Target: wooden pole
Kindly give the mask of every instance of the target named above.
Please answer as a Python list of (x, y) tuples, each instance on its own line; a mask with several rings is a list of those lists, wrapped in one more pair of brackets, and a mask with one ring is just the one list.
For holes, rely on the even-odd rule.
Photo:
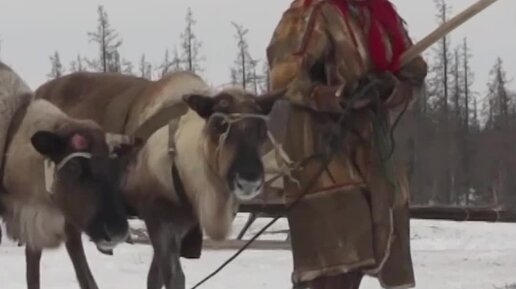
[[(475, 207), (453, 206), (416, 206), (412, 205), (410, 208), (410, 215), (412, 219), (442, 220), (457, 221), (480, 222), (514, 223), (516, 223), (516, 210), (499, 209), (488, 207)], [(265, 203), (261, 200), (255, 200), (244, 202), (239, 206), (239, 212), (252, 213), (258, 213), (269, 217), (273, 217), (282, 214), (285, 210), (285, 206), (281, 199), (275, 198), (269, 200)]]
[(470, 19), (494, 3), (499, 0), (480, 0), (472, 5), (461, 13), (451, 19), (439, 27), (423, 39), (411, 47), (402, 55), (401, 60), (401, 66), (403, 67), (435, 43), (440, 39), (452, 31), (457, 28)]
[(493, 209), (494, 208), (456, 207), (446, 206), (442, 207), (426, 206), (411, 206), (410, 210), (411, 218), (414, 219), (442, 220), (457, 221), (482, 222), (512, 223), (516, 223), (516, 211)]

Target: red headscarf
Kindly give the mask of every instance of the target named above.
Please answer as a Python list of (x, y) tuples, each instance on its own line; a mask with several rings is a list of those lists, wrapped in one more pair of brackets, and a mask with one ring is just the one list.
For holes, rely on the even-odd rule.
[[(400, 58), (404, 50), (404, 40), (402, 28), (399, 17), (393, 5), (387, 0), (331, 0), (341, 11), (345, 16), (348, 12), (350, 3), (351, 4), (368, 9), (371, 16), (371, 23), (368, 37), (370, 56), (377, 71), (389, 71), (396, 72), (400, 67)], [(383, 40), (381, 29), (383, 29), (388, 36), (390, 40), (392, 48), (392, 58), (390, 62), (387, 58), (385, 44)], [(305, 5), (309, 5), (313, 0), (305, 0)]]

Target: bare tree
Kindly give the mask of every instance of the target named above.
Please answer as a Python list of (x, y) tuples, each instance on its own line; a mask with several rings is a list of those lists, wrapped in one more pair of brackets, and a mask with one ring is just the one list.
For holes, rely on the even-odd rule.
[(463, 101), (462, 103), (463, 93), (463, 75), (461, 69), (462, 65), (461, 64), (460, 52), (459, 48), (456, 48), (453, 53), (453, 59), (451, 71), (451, 75), (452, 85), (450, 89), (453, 100), (453, 107), (454, 111), (455, 119), (457, 123), (462, 123), (462, 109)]
[(122, 73), (128, 75), (134, 75), (133, 68), (134, 70), (134, 66), (132, 62), (126, 59), (124, 59), (122, 60), (121, 71)]
[[(474, 179), (471, 167), (474, 157), (475, 139), (476, 135), (471, 134), (471, 126), (477, 126), (477, 118), (472, 122), (471, 110), (473, 96), (472, 85), (474, 76), (470, 66), (470, 62), (472, 55), (467, 44), (467, 39), (464, 39), (462, 45), (455, 50), (454, 67), (452, 71), (454, 81), (453, 90), (457, 118), (455, 120), (459, 122), (453, 124), (456, 131), (454, 140), (452, 140), (455, 145), (453, 153), (457, 164), (455, 172), (455, 192), (461, 205), (469, 205), (469, 202), (475, 197), (471, 188), (474, 187)], [(473, 128), (474, 133), (478, 132), (477, 128)], [(476, 110), (474, 113), (476, 118)]]
[[(449, 94), (450, 63), (452, 62), (450, 39), (449, 35), (447, 35), (441, 39), (435, 51), (437, 61), (432, 69), (433, 76), (436, 83), (434, 85), (436, 95), (441, 98), (440, 104), (440, 108), (446, 126), (448, 116)], [(444, 23), (448, 20), (448, 15), (450, 12), (450, 8), (445, 0), (434, 0), (438, 11), (436, 16), (440, 25)]]
[(236, 69), (234, 68), (230, 68), (230, 74), (231, 84), (234, 86), (239, 85), (239, 75)]
[(181, 35), (182, 61), (185, 65), (185, 70), (193, 72), (201, 72), (202, 70), (201, 63), (203, 59), (200, 54), (200, 50), (202, 46), (202, 44), (197, 37), (194, 32), (194, 27), (197, 22), (194, 18), (191, 8), (188, 8), (185, 20), (185, 30)]
[(165, 52), (164, 58), (163, 58), (162, 62), (156, 69), (161, 78), (165, 76), (167, 73), (172, 72), (181, 71), (182, 69), (182, 62), (179, 56), (177, 49), (174, 49), (174, 50), (172, 58), (171, 60), (170, 56), (168, 48)]
[(236, 31), (235, 38), (237, 41), (237, 56), (234, 62), (234, 66), (230, 70), (232, 82), (235, 86), (237, 84), (242, 86), (244, 89), (248, 89), (252, 84), (256, 93), (258, 90), (258, 79), (256, 71), (257, 61), (253, 59), (249, 51), (249, 46), (247, 40), (247, 35), (249, 31), (242, 25), (232, 22), (232, 24)]
[(162, 63), (157, 67), (157, 71), (159, 72), (161, 78), (165, 76), (169, 71), (173, 64), (169, 56), (169, 51), (168, 48), (165, 52), (165, 54)]
[(474, 74), (472, 70), (470, 65), (470, 61), (472, 57), (472, 54), (468, 46), (467, 38), (463, 38), (462, 55), (462, 61), (463, 67), (462, 71), (463, 75), (463, 88), (465, 107), (465, 126), (468, 131), (470, 125), (471, 113), (470, 108), (472, 99), (474, 98), (472, 87), (474, 79)]
[(480, 129), (480, 122), (478, 116), (478, 109), (477, 98), (473, 98), (473, 109), (471, 124), (471, 128), (476, 131), (479, 131)]
[(147, 61), (146, 58), (145, 54), (142, 54), (140, 61), (139, 69), (140, 77), (148, 79), (152, 79), (152, 64)]
[(181, 71), (182, 69), (182, 65), (181, 67), (182, 62), (180, 57), (179, 56), (178, 52), (176, 48), (174, 48), (174, 54), (172, 62), (172, 65), (173, 71)]
[(88, 32), (89, 41), (98, 44), (99, 54), (98, 59), (88, 60), (90, 67), (96, 71), (107, 72), (120, 72), (121, 70), (120, 56), (118, 50), (123, 43), (115, 29), (112, 28), (109, 22), (108, 15), (103, 6), (101, 4), (98, 8), (98, 20), (97, 31), (93, 32)]
[(270, 71), (269, 64), (266, 62), (263, 63), (262, 72), (262, 79), (260, 87), (260, 93), (269, 92), (271, 88), (270, 77)]
[(496, 62), (490, 72), (490, 76), (491, 78), (488, 84), (488, 92), (487, 99), (490, 105), (489, 119), (487, 126), (493, 128), (507, 127), (509, 123), (509, 119), (511, 108), (511, 98), (510, 100), (507, 87), (508, 81), (506, 73), (503, 67), (503, 62), (501, 58), (497, 58)]
[(76, 59), (71, 61), (70, 64), (70, 72), (78, 72), (85, 71), (84, 60), (79, 53), (76, 57)]
[(57, 78), (63, 75), (64, 71), (63, 65), (62, 65), (58, 51), (55, 51), (54, 54), (49, 57), (51, 64), (51, 70), (47, 75), (48, 78), (53, 79)]
[(108, 55), (107, 64), (108, 62), (108, 72), (121, 72), (122, 70), (122, 63), (121, 61), (119, 52), (116, 50), (114, 51)]
[[(429, 75), (427, 79), (428, 91), (428, 101), (437, 125), (438, 134), (436, 136), (438, 141), (434, 145), (435, 153), (440, 153), (443, 159), (449, 160), (452, 156), (452, 145), (453, 129), (450, 125), (450, 118), (449, 107), (450, 103), (451, 65), (453, 61), (449, 36), (444, 36), (433, 50), (434, 54), (434, 62), (430, 66)], [(435, 164), (435, 173), (434, 184), (430, 185), (435, 188), (432, 193), (435, 202), (449, 204), (454, 180), (452, 164), (445, 161), (432, 160)], [(439, 23), (443, 23), (447, 21), (450, 8), (444, 0), (434, 0), (437, 10), (437, 19)]]

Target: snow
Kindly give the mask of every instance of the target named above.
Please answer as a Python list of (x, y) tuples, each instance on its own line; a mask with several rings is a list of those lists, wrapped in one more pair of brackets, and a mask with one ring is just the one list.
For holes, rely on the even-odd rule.
[[(507, 285), (516, 283), (516, 224), (468, 223), (412, 220), (412, 247), (416, 276), (417, 288), (427, 289), (484, 289), (503, 288)], [(243, 288), (249, 289), (268, 288), (290, 288), (291, 257), (289, 251), (246, 251), (232, 264), (201, 288), (218, 289)], [(124, 244), (115, 249), (115, 256), (106, 256), (99, 253), (91, 243), (85, 238), (86, 253), (94, 275), (100, 288), (125, 288), (129, 289), (146, 287), (146, 276), (152, 253), (150, 246)], [(73, 269), (64, 248), (45, 251), (42, 260), (42, 288), (62, 289), (78, 288)], [(0, 248), (0, 289), (25, 289), (25, 273), (23, 248), (5, 239)], [(234, 251), (214, 251), (206, 250), (201, 260), (182, 260), (189, 287), (213, 270), (229, 257)], [(380, 288), (376, 280), (366, 277), (361, 288), (367, 289)], [(280, 231), (287, 228), (286, 222), (282, 220), (274, 226), (269, 231)], [(257, 231), (269, 219), (260, 219), (251, 229), (251, 233)], [(285, 238), (285, 233), (266, 234), (263, 238), (272, 239)], [(239, 228), (245, 220), (245, 215), (239, 215), (235, 223), (235, 229)]]

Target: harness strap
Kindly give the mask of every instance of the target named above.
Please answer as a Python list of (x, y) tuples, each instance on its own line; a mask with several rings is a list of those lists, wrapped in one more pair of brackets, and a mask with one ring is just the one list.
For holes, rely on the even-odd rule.
[(183, 183), (179, 175), (176, 164), (176, 160), (175, 160), (177, 152), (176, 147), (175, 139), (174, 137), (179, 125), (179, 118), (175, 118), (169, 122), (169, 136), (168, 149), (169, 155), (171, 162), (171, 173), (173, 185), (177, 195), (181, 204), (193, 209), (189, 200), (186, 194)]
[(173, 162), (171, 168), (171, 169), (174, 188), (178, 196), (180, 203), (190, 208), (192, 207), (190, 202), (186, 194), (183, 183), (180, 178), (177, 168), (177, 167)]
[[(171, 162), (171, 173), (173, 185), (179, 200), (180, 204), (193, 213), (193, 207), (186, 193), (183, 182), (181, 180), (176, 164), (175, 159), (177, 151), (174, 137), (179, 125), (180, 118), (178, 117), (169, 122), (169, 155)], [(191, 229), (183, 238), (181, 242), (181, 247), (180, 251), (181, 257), (189, 259), (197, 259), (201, 257), (203, 238), (203, 233), (199, 223), (197, 223)]]

